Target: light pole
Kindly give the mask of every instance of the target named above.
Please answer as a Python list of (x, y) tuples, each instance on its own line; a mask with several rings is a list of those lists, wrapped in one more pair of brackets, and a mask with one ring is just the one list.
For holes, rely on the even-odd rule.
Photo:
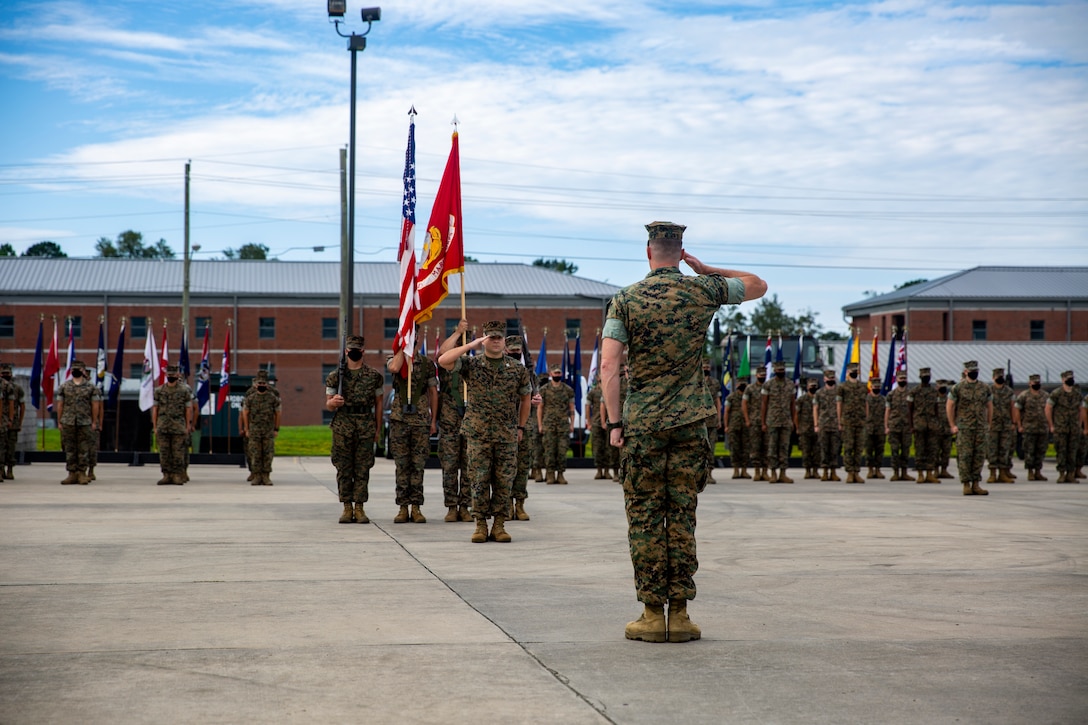
[(347, 0), (327, 0), (328, 15), (334, 23), (337, 34), (348, 39), (348, 46), (351, 56), (350, 124), (349, 139), (348, 204), (347, 236), (346, 242), (342, 243), (341, 256), (340, 325), (341, 341), (352, 332), (352, 313), (353, 293), (355, 178), (356, 145), (355, 141), (356, 115), (356, 104), (357, 52), (366, 49), (366, 36), (370, 31), (373, 22), (380, 21), (381, 13), (380, 7), (362, 8), (361, 19), (368, 25), (363, 33), (346, 35), (341, 32), (340, 25), (346, 12)]

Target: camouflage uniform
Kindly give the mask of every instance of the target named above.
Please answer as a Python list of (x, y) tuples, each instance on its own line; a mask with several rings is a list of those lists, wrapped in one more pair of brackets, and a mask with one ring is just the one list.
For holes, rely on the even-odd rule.
[(565, 383), (550, 382), (540, 387), (540, 394), (542, 398), (541, 409), (541, 418), (544, 454), (545, 468), (550, 472), (561, 473), (565, 471), (569, 443), (570, 425), (569, 410), (574, 397), (574, 389)]
[(74, 376), (62, 384), (56, 395), (57, 400), (63, 402), (59, 421), (62, 425), (61, 437), (62, 447), (66, 455), (66, 468), (70, 475), (65, 481), (71, 483), (86, 483), (85, 471), (89, 467), (95, 441), (92, 428), (94, 407), (101, 404), (101, 392), (86, 376), (86, 369), (82, 363), (74, 360), (72, 370), (83, 370), (84, 376), (77, 380)]
[[(1060, 474), (1059, 482), (1075, 482), (1075, 478), (1068, 480), (1074, 476), (1078, 461), (1077, 457), (1079, 450), (1079, 438), (1081, 434), (1080, 412), (1082, 404), (1082, 394), (1078, 385), (1074, 385), (1067, 391), (1064, 385), (1054, 389), (1050, 394), (1046, 405), (1050, 408), (1050, 416), (1053, 423), (1053, 434), (1057, 460), (1057, 468)], [(1062, 375), (1063, 382), (1072, 377), (1072, 371), (1066, 371)]]
[(815, 393), (808, 392), (809, 383), (816, 382), (806, 378), (802, 383), (804, 392), (796, 402), (797, 424), (798, 439), (806, 478), (817, 476), (816, 471), (820, 466), (818, 442), (818, 436), (815, 431), (813, 413), (815, 402)]
[(712, 371), (704, 370), (704, 382), (711, 397), (715, 412), (713, 416), (709, 416), (706, 421), (710, 454), (709, 464), (711, 471), (709, 483), (717, 483), (713, 479), (713, 469), (717, 467), (717, 461), (715, 450), (719, 435), (719, 430), (722, 426), (720, 417), (722, 406), (719, 382), (715, 378)]
[(508, 356), (492, 360), (482, 353), (472, 357), (465, 355), (459, 358), (454, 367), (468, 383), (468, 405), (461, 429), (466, 438), (469, 478), (472, 488), (472, 513), (477, 522), (493, 517), (506, 519), (511, 508), (511, 488), (517, 469), (517, 429), (520, 399), (531, 393), (530, 373), (520, 362)]
[(910, 393), (906, 380), (906, 375), (897, 375), (897, 386), (889, 392), (885, 398), (886, 422), (885, 426), (890, 446), (890, 462), (894, 470), (892, 480), (908, 480), (906, 474), (911, 444), (911, 423), (908, 397)]
[(727, 433), (730, 456), (734, 471), (733, 479), (750, 477), (746, 470), (748, 463), (748, 440), (751, 429), (745, 425), (742, 404), (743, 395), (745, 391), (740, 388), (741, 383), (737, 382), (738, 387), (726, 396), (724, 417), (728, 428)]
[(14, 399), (16, 386), (6, 377), (10, 372), (10, 366), (5, 366), (6, 370), (5, 377), (0, 377), (0, 481), (4, 480), (5, 476), (3, 466), (7, 461), (9, 456), (14, 457), (14, 446), (9, 443), (9, 431), (15, 429)]
[[(1023, 447), (1025, 468), (1028, 472), (1028, 480), (1043, 480), (1040, 473), (1046, 453), (1049, 437), (1046, 415), (1047, 394), (1030, 386), (1016, 397), (1015, 406), (1019, 419), (1019, 427), (1023, 435)], [(1039, 375), (1032, 375), (1029, 382), (1033, 386), (1039, 384)]]
[(466, 441), (461, 432), (461, 426), (464, 413), (464, 388), (460, 374), (438, 367), (437, 374), (439, 383), (438, 396), (439, 456), (442, 472), (444, 506), (448, 508), (456, 507), (466, 512), (470, 504), (470, 485), (466, 477), (467, 449)]
[[(695, 533), (698, 492), (705, 487), (709, 473), (706, 419), (714, 414), (712, 400), (704, 385), (700, 359), (705, 341), (703, 333), (722, 304), (737, 304), (744, 300), (744, 282), (715, 275), (686, 276), (676, 267), (660, 267), (613, 296), (603, 334), (626, 345), (631, 374), (623, 416), (624, 457), (621, 462), (630, 549), (638, 600), (649, 606), (682, 605), (696, 596), (694, 575), (698, 568)], [(661, 228), (674, 235), (676, 226), (649, 225), (650, 234)]]
[(837, 391), (834, 382), (834, 374), (831, 370), (831, 378), (825, 376), (825, 385), (815, 394), (815, 408), (818, 426), (818, 440), (820, 455), (820, 466), (825, 469), (821, 480), (834, 480), (838, 477), (833, 471), (838, 467), (841, 447), (841, 435), (837, 413)]
[(280, 397), (268, 387), (267, 375), (260, 375), (266, 371), (259, 371), (255, 384), (247, 391), (243, 399), (242, 409), (246, 416), (248, 433), (246, 443), (247, 454), (252, 470), (256, 474), (255, 485), (271, 485), (269, 478), (275, 453), (275, 432), (278, 431), (277, 416), (281, 409)]
[(13, 470), (16, 460), (16, 449), (25, 411), (25, 392), (22, 387), (11, 380), (12, 372), (10, 364), (4, 364), (0, 369), (0, 376), (7, 382), (11, 384), (14, 394), (12, 410), (7, 433), (6, 457), (2, 463), (6, 463), (5, 478), (13, 478)]
[[(748, 425), (747, 437), (748, 461), (751, 466), (756, 472), (753, 480), (766, 480), (764, 473), (767, 465), (766, 447), (766, 437), (762, 429), (762, 413), (761, 409), (762, 391), (762, 386), (766, 383), (765, 370), (760, 368), (755, 382), (748, 385), (742, 397), (742, 407), (746, 404)], [(761, 380), (760, 373), (764, 376)]]
[[(949, 393), (949, 402), (954, 408), (954, 418), (957, 429), (957, 460), (961, 482), (964, 486), (964, 495), (988, 493), (978, 486), (984, 459), (989, 412), (988, 407), (992, 400), (990, 389), (986, 384), (969, 378), (956, 384)], [(977, 371), (977, 364), (972, 361), (965, 364), (965, 371)]]
[(587, 393), (587, 403), (589, 418), (587, 425), (591, 430), (591, 437), (594, 462), (599, 474), (611, 467), (610, 451), (613, 447), (609, 443), (605, 430), (601, 423), (601, 409), (602, 389), (600, 383), (596, 381)]
[(885, 401), (880, 392), (881, 388), (880, 378), (870, 380), (870, 390), (867, 397), (867, 408), (865, 426), (865, 450), (867, 462), (870, 469), (869, 476), (875, 478), (885, 478), (879, 469), (883, 466), (886, 439), (884, 421)]
[(940, 468), (937, 478), (952, 478), (948, 468), (951, 458), (951, 451), (953, 439), (951, 428), (946, 412), (948, 393), (955, 382), (941, 379), (938, 383), (938, 397), (939, 425), (937, 443), (937, 464)]
[[(929, 384), (921, 384), (909, 390), (907, 400), (911, 407), (915, 450), (915, 465), (919, 475), (919, 482), (937, 483), (936, 475), (937, 461), (937, 442), (940, 429), (939, 417), (944, 411), (939, 408), (938, 394), (936, 386)], [(919, 373), (920, 377), (930, 377), (930, 368), (920, 368)]]
[[(384, 375), (364, 363), (361, 368), (354, 370), (347, 368), (342, 393), (345, 404), (335, 411), (330, 426), (332, 433), (331, 460), (337, 471), (336, 477), (340, 502), (362, 504), (368, 501), (368, 487), (370, 471), (375, 461), (374, 447), (376, 434), (376, 406), (380, 406), (384, 385)], [(328, 373), (325, 382), (327, 396), (335, 395), (339, 386), (339, 368)]]
[[(510, 518), (525, 521), (530, 520), (522, 505), (528, 496), (528, 489), (527, 485), (533, 454), (532, 443), (527, 434), (530, 422), (528, 418), (522, 432), (522, 437), (518, 442), (517, 467), (511, 487), (511, 496), (515, 507)], [(507, 336), (505, 343), (506, 354), (525, 365), (526, 358), (522, 355), (523, 342), (520, 335)], [(530, 419), (534, 412), (530, 406)], [(532, 373), (530, 372), (530, 384), (532, 381)], [(596, 438), (593, 445), (596, 447)]]
[(761, 415), (763, 411), (762, 401), (766, 399), (766, 414), (762, 424), (766, 426), (767, 458), (768, 468), (777, 469), (781, 472), (781, 478), (772, 472), (769, 478), (769, 482), (793, 482), (786, 477), (786, 469), (789, 465), (795, 391), (792, 381), (786, 379), (784, 365), (776, 362), (774, 366), (775, 377), (769, 380), (760, 389), (760, 399)]
[(859, 475), (864, 453), (868, 390), (866, 385), (857, 379), (858, 365), (852, 363), (848, 372), (854, 373), (854, 377), (849, 376), (839, 387), (835, 403), (841, 407), (840, 424), (842, 432), (843, 443), (842, 447), (844, 468), (848, 472), (847, 483), (864, 483)]
[[(539, 404), (534, 404), (531, 409), (529, 419), (527, 420), (525, 433), (529, 435), (532, 443), (532, 462), (531, 466), (536, 472), (536, 482), (544, 482), (544, 469), (545, 465), (544, 454), (543, 433), (540, 429), (537, 419)], [(536, 390), (538, 390), (550, 380), (546, 373), (541, 373), (537, 378)], [(530, 371), (531, 376), (536, 374)]]
[(1015, 401), (1015, 391), (1006, 384), (998, 385), (996, 381), (998, 377), (1004, 379), (1004, 369), (998, 368), (993, 370), (994, 384), (990, 386), (993, 403), (993, 412), (989, 432), (988, 460), (990, 468), (1002, 471), (1003, 478), (1008, 478), (1012, 465), (1012, 451), (1015, 445), (1016, 433), (1012, 417), (1012, 408)]
[[(438, 385), (435, 363), (427, 357), (417, 355), (413, 360), (411, 376), (411, 401), (408, 400), (408, 379), (399, 373), (393, 373), (393, 386), (395, 393), (390, 412), (390, 449), (393, 455), (396, 468), (396, 488), (395, 503), (399, 506), (422, 506), (424, 502), (424, 469), (429, 451), (432, 414), (430, 407), (429, 391)], [(410, 401), (415, 407), (415, 413), (406, 412), (404, 408)]]
[[(187, 471), (187, 463), (185, 453), (189, 432), (186, 415), (193, 397), (193, 391), (184, 383), (179, 381), (174, 383), (168, 383), (155, 389), (154, 398), (157, 417), (155, 432), (160, 458), (160, 467), (163, 474), (162, 483), (183, 484)], [(169, 366), (167, 376), (176, 375), (176, 367), (172, 374)]]

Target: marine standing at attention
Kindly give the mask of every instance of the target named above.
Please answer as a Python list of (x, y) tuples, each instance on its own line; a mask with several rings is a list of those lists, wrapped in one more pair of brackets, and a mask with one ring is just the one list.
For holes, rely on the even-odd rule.
[[(709, 267), (682, 249), (683, 226), (661, 221), (648, 224), (647, 256), (651, 271), (645, 278), (619, 291), (612, 299), (603, 333), (601, 367), (611, 444), (624, 449), (621, 477), (628, 523), (628, 536), (638, 600), (645, 606), (641, 617), (625, 626), (626, 638), (651, 642), (684, 642), (699, 638), (702, 632), (688, 617), (687, 602), (696, 596), (694, 575), (698, 567), (695, 536), (697, 499), (709, 476), (706, 419), (715, 412), (703, 379), (700, 363), (709, 323), (720, 306), (762, 297), (767, 283), (753, 274)], [(626, 347), (631, 382), (621, 418), (615, 417), (620, 397), (620, 369)], [(683, 259), (697, 276), (682, 275), (678, 265)], [(668, 604), (668, 621), (663, 611)]]

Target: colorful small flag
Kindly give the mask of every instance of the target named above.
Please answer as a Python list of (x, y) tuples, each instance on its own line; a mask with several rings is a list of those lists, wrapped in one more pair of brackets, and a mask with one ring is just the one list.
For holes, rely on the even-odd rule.
[[(871, 380), (874, 376), (879, 379), (880, 375), (880, 368), (878, 352), (878, 335), (875, 331), (872, 342), (870, 372), (869, 376)], [(872, 388), (871, 383), (869, 387), (870, 391)]]
[(741, 352), (741, 356), (737, 376), (743, 381), (747, 382), (751, 375), (749, 350), (751, 343), (751, 335), (745, 337), (745, 342)]
[(183, 378), (187, 379), (191, 372), (191, 368), (188, 341), (188, 330), (186, 325), (182, 332), (182, 336), (179, 354), (179, 371)]
[(164, 320), (162, 343), (160, 352), (159, 374), (157, 378), (157, 385), (161, 386), (166, 383), (166, 370), (169, 364), (169, 359), (167, 333), (167, 326)]
[(44, 364), (41, 383), (46, 402), (47, 410), (53, 411), (55, 388), (59, 371), (59, 360), (57, 342), (57, 327), (56, 320), (54, 317), (53, 326), (53, 335), (49, 351)]
[(580, 415), (583, 410), (582, 401), (581, 368), (581, 361), (580, 332), (575, 341), (575, 348), (571, 368), (571, 384), (574, 390), (574, 395), (575, 409)]
[(199, 408), (203, 413), (210, 400), (210, 377), (209, 346), (210, 324), (205, 329), (200, 367), (197, 374), (196, 383), (196, 396)]
[(896, 350), (896, 338), (894, 334), (890, 343), (887, 363), (887, 367), (881, 390), (882, 395), (887, 395), (893, 389), (896, 379), (895, 372)]
[(66, 366), (62, 380), (63, 383), (71, 379), (71, 374), (72, 364), (75, 358), (74, 334), (73, 321), (70, 316), (68, 319), (68, 333), (67, 356)]
[(144, 411), (150, 410), (154, 405), (154, 393), (156, 382), (160, 376), (160, 359), (155, 347), (153, 330), (147, 330), (144, 353), (143, 370), (139, 398), (140, 409)]
[(111, 407), (116, 407), (118, 402), (123, 374), (123, 362), (125, 331), (126, 327), (124, 317), (122, 319), (112, 371), (110, 376), (107, 394), (107, 404)]
[(853, 328), (851, 328), (851, 333), (843, 360), (839, 382), (844, 382), (846, 379), (846, 375), (849, 364), (856, 355), (857, 339), (853, 332)]
[(546, 358), (546, 331), (542, 336), (542, 340), (540, 350), (535, 365), (534, 374), (538, 376), (549, 373)]
[(765, 347), (764, 366), (768, 377), (772, 376), (772, 337), (770, 333), (768, 333)]
[(230, 371), (231, 373), (230, 358), (230, 326), (228, 326), (226, 335), (223, 355), (221, 363), (221, 367), (218, 396), (216, 406), (216, 413), (220, 410), (229, 395)]
[(41, 401), (41, 389), (43, 365), (43, 329), (44, 323), (41, 319), (39, 323), (39, 328), (30, 379), (30, 392), (32, 405), (37, 409), (40, 409)]
[(100, 321), (100, 329), (96, 354), (96, 365), (95, 384), (101, 391), (105, 392), (106, 379), (107, 373), (107, 356), (105, 348), (104, 323)]

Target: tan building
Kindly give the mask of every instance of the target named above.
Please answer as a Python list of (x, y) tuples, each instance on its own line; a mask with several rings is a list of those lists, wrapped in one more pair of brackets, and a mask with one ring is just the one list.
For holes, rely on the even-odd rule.
[[(218, 379), (228, 322), (231, 327), (233, 373), (249, 376), (261, 367), (273, 371), (284, 402), (284, 425), (320, 424), (324, 418), (324, 375), (338, 363), (339, 267), (338, 262), (222, 261), (192, 261), (191, 266), (189, 329), (190, 358), (194, 371), (199, 365), (205, 329), (209, 329), (213, 390)], [(45, 319), (46, 350), (56, 317), (62, 368), (67, 334), (66, 320), (72, 317), (77, 357), (92, 365), (95, 358), (100, 320), (106, 324), (106, 347), (111, 368), (122, 316), (127, 319), (124, 365), (125, 377), (140, 378), (146, 336), (152, 333), (158, 348), (165, 323), (172, 361), (177, 360), (181, 344), (182, 260), (0, 258), (0, 357), (27, 371), (31, 367), (40, 320)], [(558, 362), (566, 335), (582, 334), (582, 372), (587, 374), (596, 333), (603, 324), (605, 305), (619, 287), (530, 265), (469, 263), (465, 274), (467, 318), (477, 328), (489, 319), (503, 319), (512, 335), (521, 321), (528, 334), (531, 354), (535, 357), (546, 328), (549, 362)], [(367, 363), (381, 369), (397, 328), (399, 265), (391, 262), (355, 264), (354, 330), (365, 334)], [(451, 277), (450, 294), (424, 329), (428, 350), (460, 320), (460, 275)]]

